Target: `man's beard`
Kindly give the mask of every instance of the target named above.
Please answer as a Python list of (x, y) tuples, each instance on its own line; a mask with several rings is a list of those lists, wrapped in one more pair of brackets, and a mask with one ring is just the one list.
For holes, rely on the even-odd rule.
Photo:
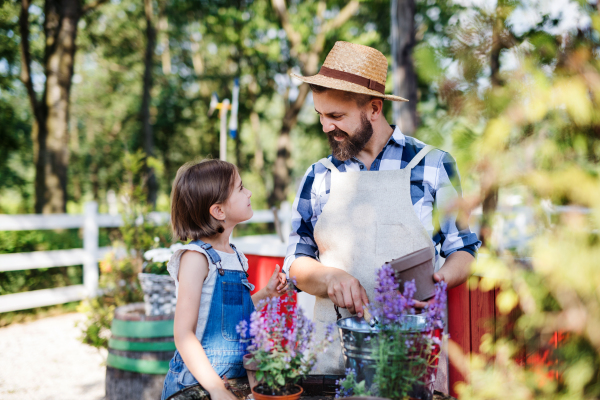
[[(337, 128), (333, 131), (327, 132), (330, 147), (335, 158), (341, 161), (345, 161), (356, 156), (360, 152), (362, 151), (373, 135), (373, 128), (364, 111), (361, 115), (361, 126), (352, 137), (345, 132)], [(334, 138), (335, 136), (345, 138), (344, 140), (338, 141)]]

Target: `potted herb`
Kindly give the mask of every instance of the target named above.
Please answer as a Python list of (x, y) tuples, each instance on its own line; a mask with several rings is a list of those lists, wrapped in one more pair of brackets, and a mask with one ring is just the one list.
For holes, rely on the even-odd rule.
[(169, 276), (167, 269), (167, 264), (171, 256), (182, 244), (175, 244), (167, 248), (157, 248), (149, 250), (144, 253), (144, 260), (142, 272), (137, 275), (144, 294), (145, 309), (146, 315), (165, 315), (174, 314), (176, 303), (176, 292), (174, 280)]
[[(373, 327), (355, 317), (342, 319), (338, 322), (347, 369), (346, 378), (339, 382), (338, 397), (359, 396), (379, 396), (396, 400), (408, 398), (427, 400), (433, 398), (433, 386), (438, 362), (446, 303), (446, 282), (436, 283), (433, 300), (419, 315), (414, 307), (414, 295), (417, 289), (414, 281), (404, 282), (403, 294), (398, 291), (400, 284), (396, 281), (394, 269), (389, 265), (385, 265), (379, 270), (374, 300), (370, 308), (378, 323)], [(351, 353), (348, 349), (355, 349)]]
[(298, 399), (302, 393), (302, 389), (297, 383), (303, 376), (309, 373), (316, 361), (317, 354), (326, 350), (327, 345), (333, 341), (333, 325), (328, 328), (324, 338), (317, 338), (314, 323), (303, 314), (302, 308), (296, 306), (293, 302), (293, 296), (291, 291), (280, 298), (267, 299), (259, 304), (256, 311), (251, 314), (250, 322), (242, 321), (237, 328), (241, 336), (249, 342), (245, 364), (249, 366), (254, 365), (256, 369), (256, 380), (258, 384), (251, 387), (255, 400), (273, 400), (273, 398)]

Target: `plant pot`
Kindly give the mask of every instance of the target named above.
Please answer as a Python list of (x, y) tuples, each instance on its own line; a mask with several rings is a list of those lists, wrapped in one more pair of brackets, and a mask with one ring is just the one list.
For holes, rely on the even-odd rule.
[(399, 289), (402, 294), (404, 290), (404, 283), (413, 280), (415, 281), (416, 291), (414, 295), (414, 299), (420, 301), (424, 301), (434, 296), (435, 292), (435, 282), (433, 278), (434, 270), (435, 255), (430, 248), (425, 248), (386, 263), (396, 271), (396, 279), (400, 279), (400, 285)]
[(246, 354), (243, 358), (243, 365), (246, 370), (250, 388), (254, 388), (259, 383), (256, 378), (256, 373), (258, 370), (258, 364), (254, 360), (250, 354)]
[[(338, 320), (337, 325), (346, 369), (351, 369), (356, 372), (356, 382), (365, 381), (366, 387), (370, 387), (373, 383), (375, 378), (375, 353), (376, 349), (374, 343), (371, 339), (379, 335), (379, 330), (378, 326), (372, 327), (363, 319), (355, 316)], [(426, 318), (425, 314), (418, 314), (416, 315), (407, 315), (404, 319), (401, 324), (403, 331), (417, 335), (427, 333)], [(414, 398), (419, 398), (423, 392), (420, 388), (423, 386), (432, 393), (434, 379), (430, 381), (428, 377), (435, 376), (437, 364), (428, 369), (424, 377), (425, 381), (416, 385), (413, 391), (418, 394)], [(435, 345), (432, 355), (436, 356), (439, 352), (439, 346)], [(433, 332), (437, 337), (441, 337), (442, 331), (438, 330)], [(432, 397), (426, 397), (421, 400), (426, 400)]]
[(149, 316), (164, 315), (169, 315), (174, 314), (176, 303), (176, 289), (174, 281), (169, 275), (161, 275), (145, 273), (139, 273), (138, 278), (144, 294), (145, 313)]
[(304, 392), (303, 391), (302, 387), (298, 385), (293, 385), (296, 387), (300, 389), (299, 392), (293, 394), (281, 396), (267, 395), (259, 393), (255, 391), (255, 387), (252, 387), (252, 393), (255, 400), (298, 400), (302, 394)]

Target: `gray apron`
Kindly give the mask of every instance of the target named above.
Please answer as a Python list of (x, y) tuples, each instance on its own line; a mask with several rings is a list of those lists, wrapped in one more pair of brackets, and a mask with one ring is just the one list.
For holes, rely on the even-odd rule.
[[(386, 262), (424, 248), (429, 248), (434, 257), (435, 251), (432, 240), (414, 210), (410, 192), (411, 171), (434, 147), (426, 145), (410, 162), (403, 170), (348, 172), (340, 173), (332, 162), (325, 158), (318, 161), (331, 171), (331, 188), (328, 200), (315, 226), (314, 237), (319, 249), (319, 260), (324, 266), (342, 269), (358, 279), (366, 291), (369, 298), (373, 299), (376, 282), (376, 271)], [(336, 340), (318, 359), (312, 374), (342, 375), (345, 371), (339, 338), (335, 335)], [(327, 297), (316, 297), (314, 312), (314, 319), (318, 334), (322, 335), (328, 325), (336, 322), (336, 312), (332, 301)], [(340, 309), (343, 318), (352, 315), (345, 309)], [(322, 181), (317, 184), (317, 188), (323, 184), (325, 173)]]

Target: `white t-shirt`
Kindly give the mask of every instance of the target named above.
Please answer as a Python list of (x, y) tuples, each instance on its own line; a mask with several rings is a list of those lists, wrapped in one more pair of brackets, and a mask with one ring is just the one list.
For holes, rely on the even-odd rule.
[[(178, 296), (179, 285), (178, 276), (181, 258), (184, 253), (189, 250), (196, 251), (205, 255), (208, 261), (209, 267), (209, 272), (203, 283), (196, 332), (196, 337), (201, 341), (209, 315), (212, 298), (216, 282), (218, 271), (216, 265), (212, 263), (210, 258), (204, 249), (197, 245), (193, 244), (187, 244), (176, 251), (171, 257), (167, 265), (167, 269), (171, 277), (174, 279), (176, 287), (176, 295)], [(228, 253), (216, 250), (221, 259), (221, 268), (227, 270), (248, 271), (248, 262), (246, 257), (238, 250), (244, 265), (241, 265), (235, 251), (232, 253)]]

